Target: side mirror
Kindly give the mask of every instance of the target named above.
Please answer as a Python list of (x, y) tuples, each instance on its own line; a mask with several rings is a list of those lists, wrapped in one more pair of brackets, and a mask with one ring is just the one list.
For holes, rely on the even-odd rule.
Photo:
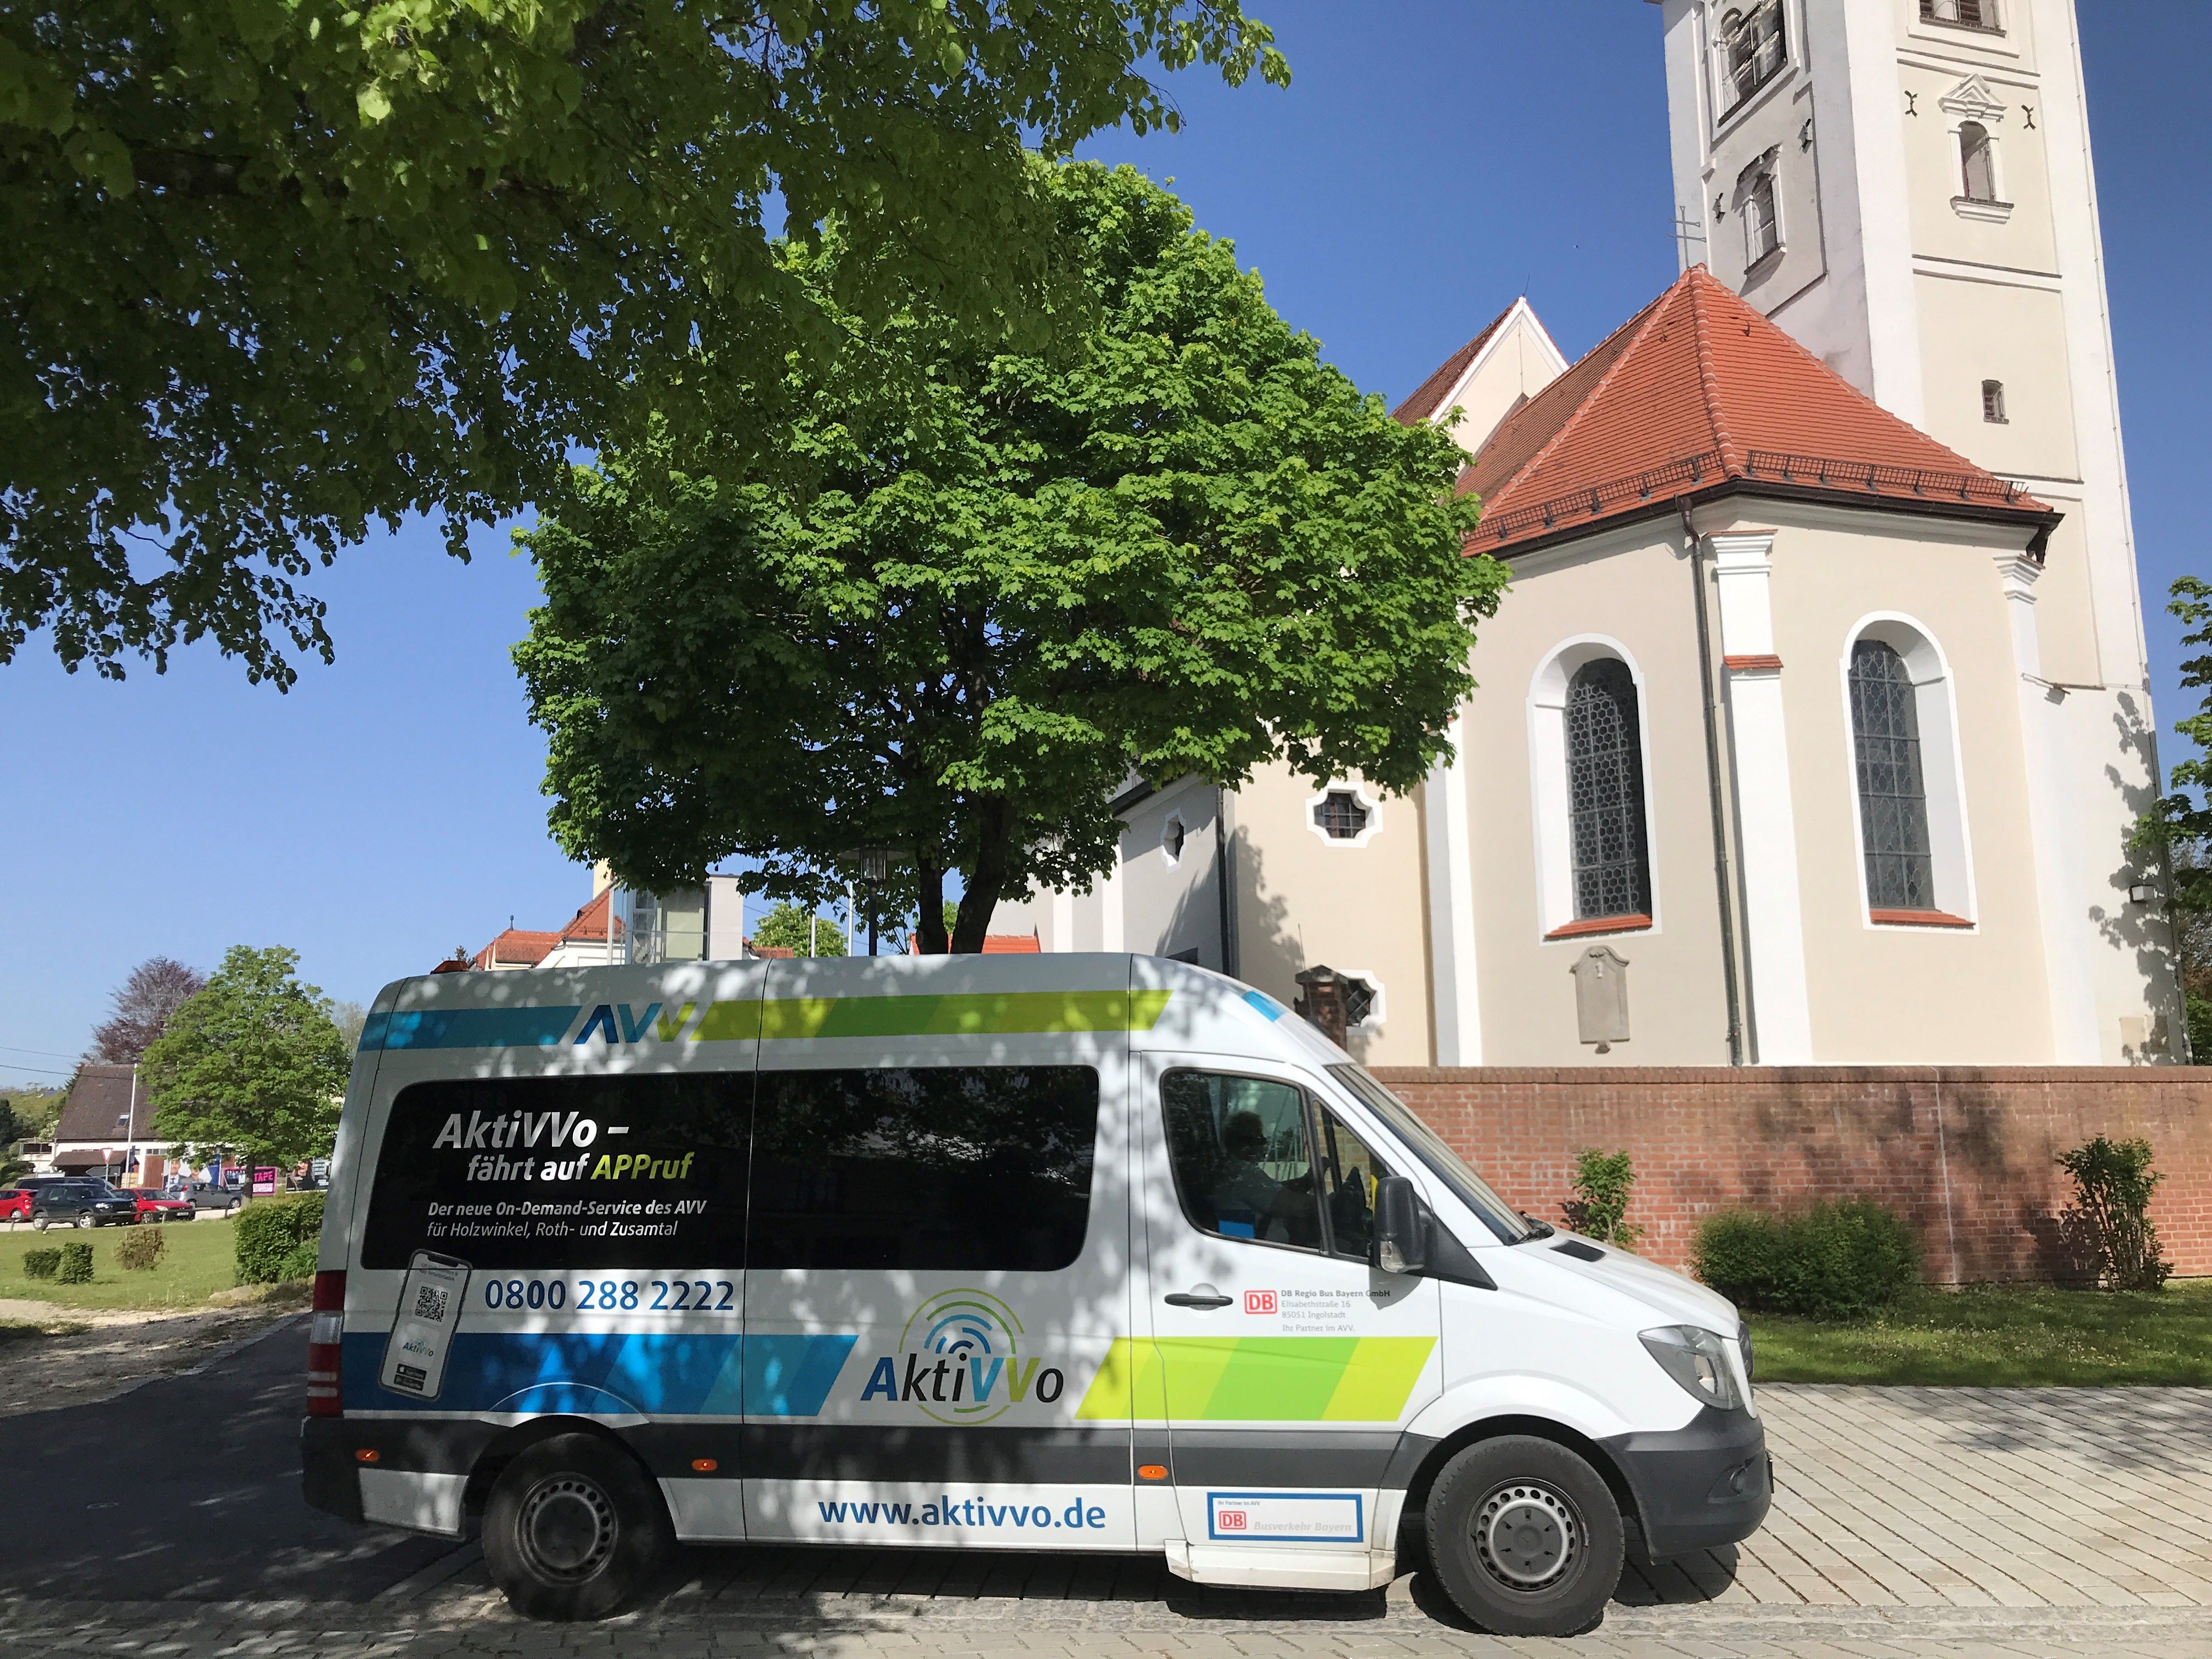
[(1386, 1272), (1404, 1274), (1422, 1273), (1427, 1266), (1428, 1229), (1419, 1199), (1411, 1181), (1402, 1176), (1383, 1176), (1377, 1180), (1374, 1197), (1373, 1238), (1375, 1245), (1374, 1265)]

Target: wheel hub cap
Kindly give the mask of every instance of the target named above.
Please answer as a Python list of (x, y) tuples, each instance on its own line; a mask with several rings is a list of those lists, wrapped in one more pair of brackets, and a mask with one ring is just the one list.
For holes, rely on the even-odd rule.
[(520, 1532), (533, 1565), (549, 1578), (578, 1582), (596, 1575), (613, 1551), (618, 1526), (611, 1500), (596, 1484), (578, 1475), (562, 1475), (540, 1483), (525, 1500)]
[(1473, 1529), (1478, 1554), (1494, 1578), (1516, 1590), (1540, 1589), (1558, 1580), (1571, 1565), (1580, 1543), (1579, 1528), (1574, 1512), (1561, 1496), (1535, 1483), (1516, 1483), (1493, 1492), (1480, 1508)]

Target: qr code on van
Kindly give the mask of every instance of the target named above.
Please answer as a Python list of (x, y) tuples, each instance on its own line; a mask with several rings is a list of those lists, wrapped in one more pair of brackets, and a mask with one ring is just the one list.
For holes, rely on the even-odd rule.
[(445, 1287), (425, 1285), (417, 1286), (412, 1315), (417, 1319), (441, 1324), (447, 1321), (450, 1292)]

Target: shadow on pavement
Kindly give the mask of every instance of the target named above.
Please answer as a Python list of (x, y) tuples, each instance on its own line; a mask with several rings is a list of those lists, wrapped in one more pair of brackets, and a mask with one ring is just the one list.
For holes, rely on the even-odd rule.
[(0, 1506), (0, 1594), (85, 1600), (365, 1600), (452, 1550), (453, 1544), (356, 1526), (309, 1508), (301, 1497), (296, 1429), (302, 1407), (307, 1327), (296, 1320), (197, 1375), (160, 1378), (108, 1402), (0, 1418), (0, 1467), (8, 1470), (8, 1501)]

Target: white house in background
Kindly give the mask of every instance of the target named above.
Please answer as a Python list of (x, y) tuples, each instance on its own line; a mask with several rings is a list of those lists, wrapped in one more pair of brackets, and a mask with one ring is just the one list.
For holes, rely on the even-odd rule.
[(1230, 795), (1196, 783), (1125, 794), (1120, 866), (1092, 892), (1035, 902), (1045, 948), (1154, 951), (1224, 968), (1288, 1000), (1302, 969), (1323, 963), (1356, 981), (1352, 1043), (1375, 1061), (1407, 1064), (2100, 1063), (2184, 1058), (2172, 937), (2152, 870), (2126, 844), (2158, 779), (2075, 17), (2067, 0), (1662, 0), (1685, 276), (1570, 368), (1522, 300), (1437, 369), (1398, 416), (1451, 420), (1486, 512), (1469, 552), (1510, 562), (1515, 588), (1473, 652), (1479, 686), (1454, 723), (1458, 757), (1408, 799), (1384, 800), (1357, 777), (1318, 788), (1275, 770)]

